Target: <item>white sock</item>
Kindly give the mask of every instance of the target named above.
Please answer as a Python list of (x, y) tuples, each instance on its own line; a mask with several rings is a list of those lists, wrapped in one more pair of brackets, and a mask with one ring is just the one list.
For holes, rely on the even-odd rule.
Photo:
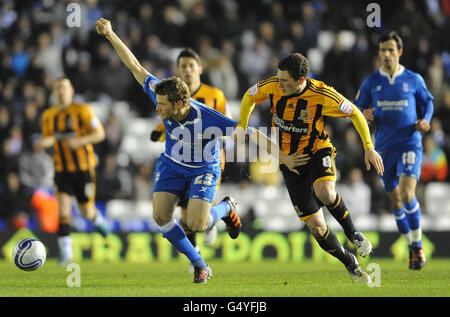
[(422, 237), (422, 231), (420, 227), (419, 228), (414, 230), (412, 229), (410, 230), (412, 241), (413, 242), (417, 242), (421, 241)]
[(94, 223), (95, 225), (99, 225), (103, 223), (105, 219), (104, 218), (101, 212), (97, 210), (96, 213), (95, 220), (94, 218)]
[(58, 237), (57, 241), (61, 255), (68, 258), (73, 258), (72, 240), (70, 235), (66, 236), (64, 236)]
[(412, 235), (412, 231), (411, 229), (408, 233), (404, 234), (402, 234), (402, 237), (404, 237), (408, 244), (409, 247), (411, 245), (413, 240)]
[(158, 226), (161, 232), (165, 233), (166, 232), (170, 231), (177, 223), (177, 222), (175, 218), (172, 218), (169, 222), (161, 226)]
[(214, 218), (211, 214), (208, 220), (207, 226), (205, 231), (208, 231), (212, 229), (212, 226), (213, 228), (215, 224), (214, 222)]

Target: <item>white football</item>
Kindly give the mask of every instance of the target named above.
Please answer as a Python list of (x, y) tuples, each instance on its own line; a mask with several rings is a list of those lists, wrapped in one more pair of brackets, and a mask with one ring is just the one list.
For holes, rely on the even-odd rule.
[(31, 238), (23, 239), (16, 244), (13, 250), (13, 260), (16, 266), (20, 269), (26, 271), (32, 271), (37, 269), (41, 267), (44, 263), (46, 259), (46, 250), (44, 245), (39, 240)]

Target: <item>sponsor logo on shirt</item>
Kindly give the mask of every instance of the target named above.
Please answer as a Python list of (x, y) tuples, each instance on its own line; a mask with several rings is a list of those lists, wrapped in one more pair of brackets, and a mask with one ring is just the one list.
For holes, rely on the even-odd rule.
[(291, 124), (286, 123), (285, 120), (282, 119), (278, 117), (276, 113), (274, 115), (274, 124), (283, 131), (286, 132), (291, 132), (295, 133), (306, 134), (308, 133), (308, 129), (307, 127), (301, 128), (297, 127), (291, 123)]
[(252, 86), (249, 90), (249, 95), (252, 96), (256, 95), (258, 92), (258, 85), (256, 84)]
[(351, 114), (353, 110), (351, 103), (345, 100), (343, 100), (340, 105), (339, 108), (343, 113), (347, 114)]
[(384, 110), (400, 110), (400, 112), (403, 108), (404, 107), (408, 106), (408, 100), (406, 99), (404, 100), (398, 100), (394, 101), (390, 100), (384, 100), (382, 101), (378, 100), (377, 102), (377, 106), (381, 107), (383, 111)]

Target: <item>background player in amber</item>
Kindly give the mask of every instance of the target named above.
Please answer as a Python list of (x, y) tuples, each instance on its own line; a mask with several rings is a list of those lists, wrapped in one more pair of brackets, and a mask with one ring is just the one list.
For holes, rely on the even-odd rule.
[(78, 104), (73, 102), (74, 89), (69, 79), (63, 78), (56, 81), (53, 92), (57, 101), (56, 105), (52, 106), (45, 110), (42, 116), (42, 137), (35, 145), (39, 149), (53, 148), (53, 160), (56, 174), (54, 179), (59, 210), (58, 244), (60, 249), (60, 264), (65, 265), (71, 262), (73, 257), (72, 250), (72, 243), (70, 235), (70, 223), (72, 203), (72, 196), (76, 197), (81, 214), (88, 219), (94, 222), (97, 231), (106, 236), (109, 232), (108, 226), (101, 214), (95, 207), (95, 193), (96, 189), (95, 174), (96, 160), (94, 154), (93, 144), (103, 141), (105, 137), (103, 126), (92, 109), (88, 104)]
[[(230, 118), (232, 118), (231, 113), (228, 107), (224, 93), (219, 89), (208, 85), (201, 82), (201, 75), (203, 71), (202, 63), (198, 54), (190, 48), (186, 48), (181, 51), (177, 58), (177, 73), (180, 77), (187, 85), (192, 98), (203, 103)], [(183, 228), (186, 232), (188, 238), (194, 246), (197, 246), (196, 239), (196, 233), (192, 232), (184, 225), (185, 221), (187, 204), (187, 199), (179, 202), (182, 212), (182, 223)], [(164, 125), (162, 121), (152, 132), (151, 137), (151, 141), (159, 141), (163, 142), (165, 139)], [(205, 243), (210, 246), (214, 243), (217, 233), (215, 225), (211, 230), (205, 232)], [(223, 150), (222, 152), (221, 171), (223, 171), (225, 166), (225, 154)], [(218, 192), (220, 185), (220, 178), (217, 187)]]
[(309, 70), (309, 61), (302, 55), (298, 53), (288, 56), (279, 62), (277, 75), (256, 84), (247, 91), (242, 100), (239, 122), (237, 131), (247, 129), (249, 117), (254, 106), (269, 98), (272, 106), (272, 124), (279, 130), (279, 148), (285, 154), (311, 155), (307, 165), (297, 167), (286, 162), (280, 166), (291, 200), (298, 215), (305, 223), (321, 247), (341, 261), (345, 265), (354, 282), (370, 282), (370, 277), (362, 269), (353, 255), (342, 247), (335, 235), (327, 226), (323, 217), (322, 206), (326, 205), (330, 212), (342, 226), (348, 239), (355, 245), (360, 256), (366, 256), (372, 251), (372, 245), (354, 226), (348, 210), (340, 196), (335, 192), (336, 170), (334, 159), (336, 152), (324, 128), (325, 116), (342, 117), (350, 117), (362, 140), (365, 150), (365, 159), (367, 170), (372, 163), (379, 174), (383, 174), (383, 164), (380, 156), (374, 149), (367, 123), (359, 109), (332, 88), (319, 81), (308, 78)]

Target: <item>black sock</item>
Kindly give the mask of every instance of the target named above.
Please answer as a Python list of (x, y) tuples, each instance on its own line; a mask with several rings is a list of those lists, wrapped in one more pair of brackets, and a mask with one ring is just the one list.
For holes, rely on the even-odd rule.
[(323, 250), (324, 250), (341, 261), (345, 266), (348, 266), (354, 262), (353, 258), (349, 252), (345, 249), (342, 246), (339, 242), (334, 232), (327, 228), (326, 232), (323, 236), (319, 238), (315, 237), (316, 240)]
[(336, 194), (336, 199), (331, 205), (327, 205), (327, 208), (331, 214), (338, 222), (342, 227), (348, 239), (353, 243), (353, 234), (357, 231), (355, 226), (352, 220), (349, 212), (344, 202), (339, 194)]
[(181, 227), (182, 227), (185, 232), (188, 239), (195, 248), (196, 246), (196, 232), (194, 232), (188, 228), (186, 224), (184, 222), (180, 222)]
[(71, 231), (70, 219), (66, 218), (60, 218), (59, 221), (59, 225), (57, 235), (58, 237), (65, 236), (69, 236)]
[(196, 241), (196, 233), (194, 232), (187, 234), (187, 237), (188, 239), (195, 248), (197, 246)]

